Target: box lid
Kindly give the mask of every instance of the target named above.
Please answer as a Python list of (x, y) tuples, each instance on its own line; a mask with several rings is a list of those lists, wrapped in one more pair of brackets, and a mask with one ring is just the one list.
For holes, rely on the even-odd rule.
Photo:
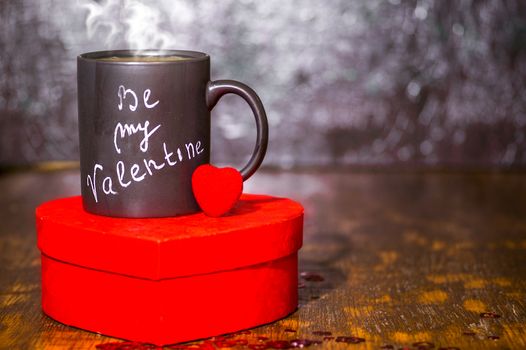
[(296, 252), (302, 246), (303, 209), (300, 204), (289, 199), (260, 195), (244, 194), (234, 209), (227, 216), (216, 218), (206, 216), (202, 213), (178, 217), (138, 219), (104, 217), (88, 213), (83, 210), (80, 196), (60, 199), (44, 203), (36, 209), (38, 246), (42, 253), (57, 260), (94, 269), (154, 280), (209, 273), (239, 268), (280, 258)]

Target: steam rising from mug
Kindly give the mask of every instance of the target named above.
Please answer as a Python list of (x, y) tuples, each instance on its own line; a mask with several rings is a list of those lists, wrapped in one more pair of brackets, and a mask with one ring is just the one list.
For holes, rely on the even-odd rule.
[(146, 49), (168, 49), (176, 46), (175, 37), (172, 33), (170, 23), (170, 14), (177, 13), (180, 18), (189, 18), (193, 14), (183, 5), (165, 0), (157, 1), (153, 3), (143, 0), (104, 0), (99, 2), (91, 0), (80, 0), (80, 6), (88, 10), (86, 21), (87, 36), (91, 39), (102, 39), (106, 48), (117, 48), (124, 44), (129, 48), (137, 50)]

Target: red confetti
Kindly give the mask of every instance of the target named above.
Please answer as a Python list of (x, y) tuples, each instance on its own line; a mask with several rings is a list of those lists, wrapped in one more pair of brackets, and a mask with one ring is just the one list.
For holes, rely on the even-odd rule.
[(421, 350), (432, 349), (435, 347), (434, 343), (429, 342), (425, 341), (421, 341), (423, 342), (419, 342), (413, 343), (413, 347), (416, 347), (417, 350)]
[(266, 343), (267, 347), (275, 349), (287, 349), (291, 348), (291, 344), (287, 341), (283, 340), (278, 340), (274, 341), (270, 341)]
[(363, 338), (352, 336), (339, 336), (336, 338), (336, 342), (342, 342), (347, 343), (356, 344), (360, 343), (365, 342), (365, 339)]
[(105, 343), (96, 345), (96, 349), (101, 350), (144, 350), (157, 349), (161, 349), (163, 348), (152, 344), (136, 342), (113, 342), (111, 343)]

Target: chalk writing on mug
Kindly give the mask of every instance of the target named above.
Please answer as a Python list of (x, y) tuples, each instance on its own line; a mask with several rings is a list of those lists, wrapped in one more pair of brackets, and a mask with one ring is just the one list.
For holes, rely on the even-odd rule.
[[(118, 122), (115, 126), (113, 134), (113, 151), (121, 155), (124, 151), (122, 144), (129, 144), (132, 136), (138, 135), (140, 139), (136, 148), (126, 147), (132, 151), (145, 153), (148, 151), (151, 140), (162, 142), (162, 153), (155, 159), (151, 158), (148, 153), (139, 163), (128, 164), (122, 159), (108, 167), (115, 170), (115, 176), (105, 174), (106, 168), (101, 164), (96, 163), (93, 167), (92, 173), (87, 175), (86, 184), (91, 190), (96, 203), (99, 199), (99, 188), (106, 195), (117, 195), (121, 189), (127, 188), (134, 183), (141, 182), (148, 176), (154, 176), (156, 172), (166, 167), (175, 167), (181, 163), (195, 158), (204, 152), (204, 146), (200, 140), (187, 142), (174, 149), (170, 149), (164, 141), (155, 139), (155, 134), (162, 127), (161, 123), (153, 126), (148, 119), (138, 123), (130, 123)], [(118, 99), (117, 108), (121, 112), (126, 105), (131, 112), (136, 112), (140, 102), (135, 91), (120, 84), (117, 93)], [(142, 94), (142, 103), (146, 109), (154, 109), (161, 101), (150, 102), (150, 98), (152, 93), (150, 89), (145, 89)]]

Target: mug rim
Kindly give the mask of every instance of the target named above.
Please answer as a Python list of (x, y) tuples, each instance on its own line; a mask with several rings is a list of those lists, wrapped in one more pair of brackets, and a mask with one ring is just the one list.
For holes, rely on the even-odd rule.
[[(128, 65), (154, 65), (177, 64), (181, 64), (208, 60), (210, 56), (205, 53), (197, 51), (183, 50), (159, 49), (133, 50), (127, 49), (125, 50), (108, 50), (88, 52), (78, 55), (78, 59), (87, 61), (96, 62), (97, 64)], [(112, 56), (132, 56), (130, 55), (139, 56), (181, 56), (185, 58), (184, 60), (168, 61), (117, 61), (101, 60), (101, 58)]]

